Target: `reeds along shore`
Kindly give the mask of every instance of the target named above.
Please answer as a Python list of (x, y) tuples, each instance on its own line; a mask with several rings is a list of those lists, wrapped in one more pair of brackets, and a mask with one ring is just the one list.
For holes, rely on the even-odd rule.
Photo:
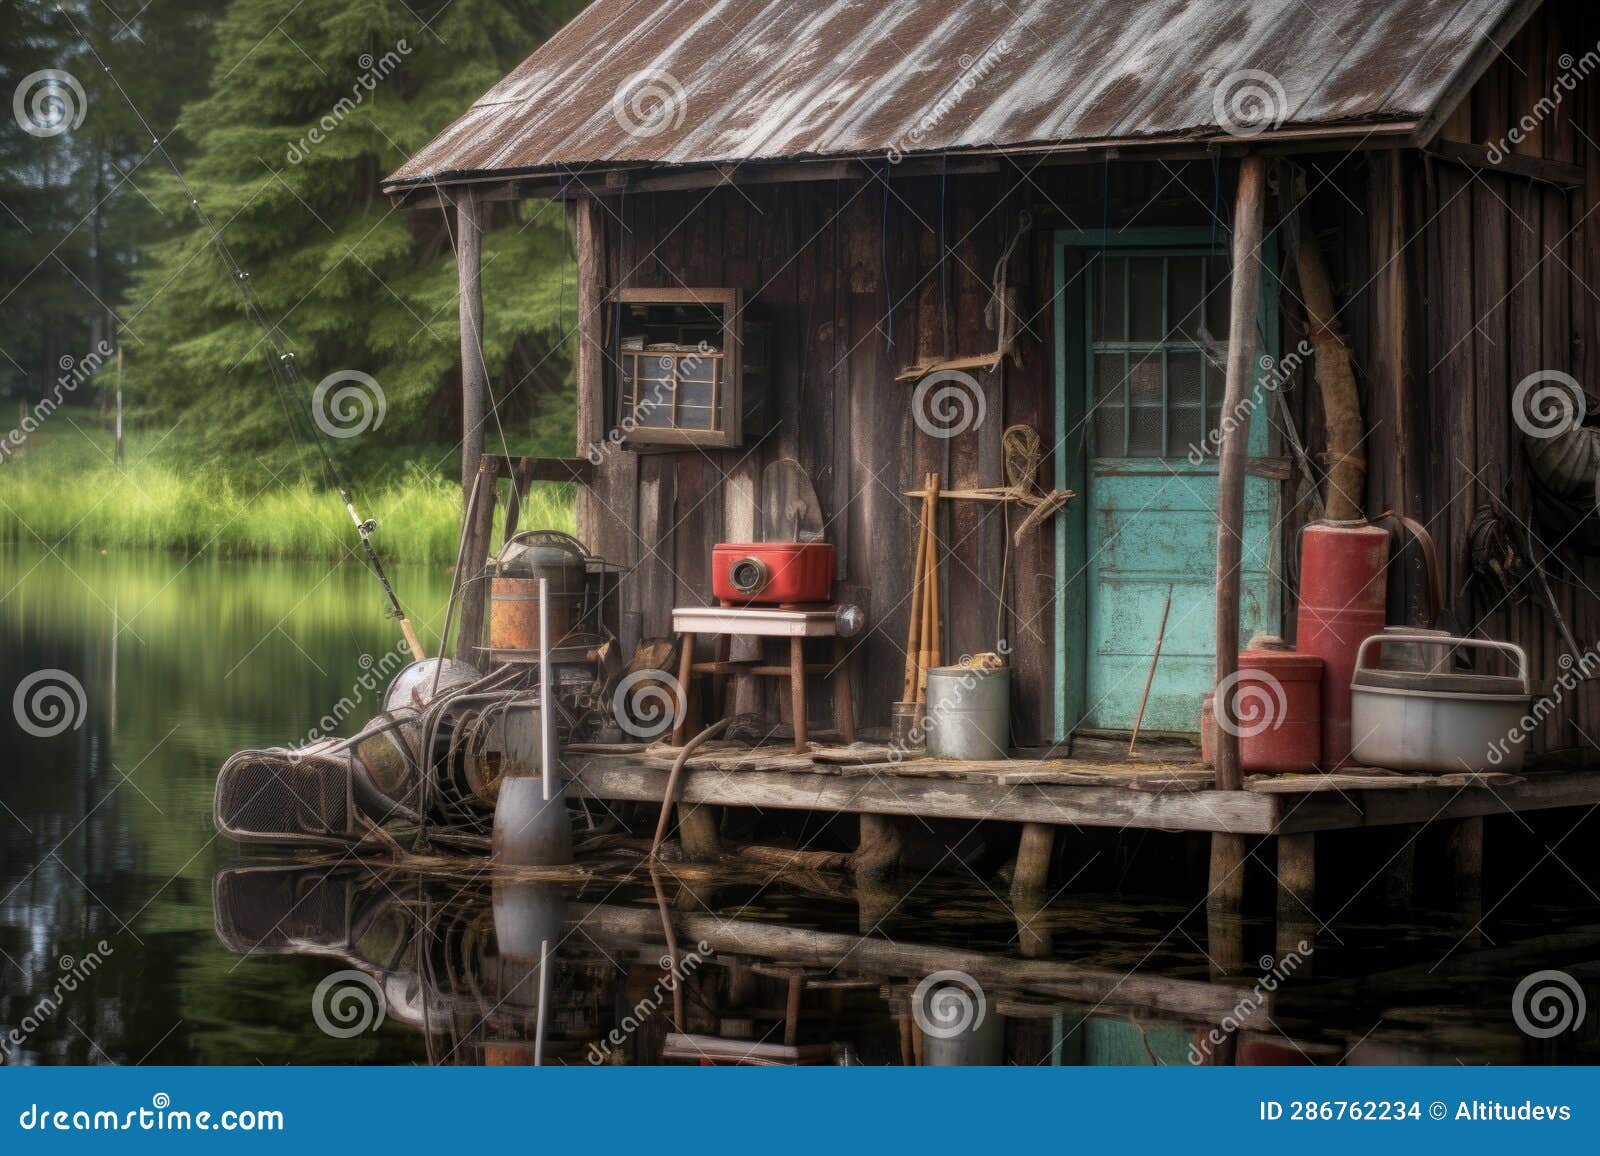
[[(171, 454), (158, 452), (142, 460), (138, 447), (131, 446), (122, 470), (93, 444), (67, 430), (67, 436), (32, 441), (0, 463), (0, 541), (106, 549), (151, 549), (235, 556), (339, 561), (355, 546), (353, 531), (338, 495), (297, 468), (276, 473), (265, 465), (246, 473), (226, 474), (214, 467), (187, 468)], [(361, 513), (380, 522), (379, 544), (386, 560), (399, 564), (449, 564), (455, 561), (462, 507), (460, 487), (445, 471), (412, 466), (379, 481), (356, 484)], [(524, 507), (523, 525), (572, 531), (575, 526), (570, 488), (535, 485)], [(428, 449), (418, 449), (418, 461), (430, 460)]]

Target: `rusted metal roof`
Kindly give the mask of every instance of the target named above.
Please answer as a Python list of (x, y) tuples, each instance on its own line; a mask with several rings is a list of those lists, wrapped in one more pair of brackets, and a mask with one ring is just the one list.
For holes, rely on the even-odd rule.
[(389, 186), (483, 175), (555, 172), (591, 166), (677, 165), (913, 153), (978, 152), (1220, 135), (1264, 135), (1381, 125), (1398, 132), (1427, 116), (1518, 0), (596, 0), (389, 178)]

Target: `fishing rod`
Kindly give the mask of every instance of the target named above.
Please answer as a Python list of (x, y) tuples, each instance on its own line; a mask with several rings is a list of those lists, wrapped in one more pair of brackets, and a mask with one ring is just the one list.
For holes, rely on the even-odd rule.
[(139, 122), (141, 126), (174, 175), (241, 294), (247, 314), (263, 329), (270, 352), (268, 360), (269, 375), (284, 405), (291, 435), (297, 439), (289, 398), (297, 399), (308, 423), (328, 480), (335, 487), (358, 534), (368, 566), (381, 585), (388, 607), (386, 613), (399, 622), (405, 640), (415, 660), (427, 657), (370, 538), (380, 525), (376, 520), (360, 516), (349, 485), (330, 453), (307, 400), (309, 382), (251, 286), (249, 275), (235, 258), (216, 225), (207, 214), (181, 170), (125, 88), (68, 13), (59, 4), (56, 9), (68, 21)]

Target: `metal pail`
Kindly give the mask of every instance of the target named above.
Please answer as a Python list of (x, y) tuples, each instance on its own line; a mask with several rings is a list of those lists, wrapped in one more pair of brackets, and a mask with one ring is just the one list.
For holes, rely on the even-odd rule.
[(993, 760), (1005, 758), (1009, 743), (1010, 697), (1011, 671), (1007, 668), (988, 669), (955, 666), (930, 669), (927, 674), (926, 730), (927, 756), (934, 758), (969, 760)]

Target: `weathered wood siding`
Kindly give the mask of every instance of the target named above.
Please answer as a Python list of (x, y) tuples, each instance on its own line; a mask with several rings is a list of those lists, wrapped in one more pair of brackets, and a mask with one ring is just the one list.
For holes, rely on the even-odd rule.
[[(671, 608), (709, 600), (711, 545), (747, 533), (763, 467), (782, 457), (796, 457), (813, 478), (838, 554), (839, 593), (868, 607), (871, 631), (857, 641), (856, 711), (864, 727), (886, 727), (890, 704), (900, 697), (919, 500), (903, 497), (929, 471), (939, 471), (947, 488), (1004, 485), (1000, 436), (1016, 422), (1038, 429), (1047, 450), (1054, 441), (1051, 254), (1052, 228), (1207, 223), (1218, 188), (1209, 161), (1127, 171), (1100, 165), (1027, 167), (994, 174), (901, 177), (889, 166), (887, 180), (775, 184), (604, 198), (594, 211), (604, 231), (605, 286), (732, 286), (744, 289), (749, 311), (771, 322), (778, 424), (767, 439), (735, 451), (605, 454), (597, 496), (579, 514), (585, 537), (635, 569), (622, 588), (624, 642), (669, 633)], [(1023, 742), (1048, 741), (1052, 724), (1054, 535), (1048, 526), (1016, 547), (1004, 573), (1005, 512), (997, 505), (944, 501), (940, 511), (946, 661), (997, 646), (996, 618), (1004, 598), (1001, 632), (1015, 648), (1015, 735)], [(912, 386), (894, 381), (897, 370), (921, 358), (982, 353), (996, 343), (982, 316), (997, 261), (1025, 208), (1035, 220), (1011, 267), (1031, 329), (1017, 341), (1023, 365), (977, 376), (984, 391), (985, 420), (967, 433), (941, 440), (919, 430), (912, 415)], [(1055, 461), (1047, 455), (1038, 479), (1048, 489)], [(814, 711), (826, 712), (827, 695), (813, 694)], [(603, 433), (590, 416), (588, 438)]]
[[(1445, 627), (1526, 646), (1537, 680), (1549, 685), (1562, 671), (1563, 643), (1535, 580), (1529, 578), (1510, 599), (1469, 583), (1469, 533), (1476, 510), (1499, 501), (1513, 513), (1514, 545), (1526, 554), (1523, 524), (1532, 520), (1532, 484), (1510, 402), (1517, 383), (1539, 369), (1569, 372), (1592, 391), (1600, 382), (1600, 298), (1589, 283), (1600, 264), (1600, 223), (1589, 216), (1600, 188), (1600, 160), (1595, 154), (1600, 72), (1590, 74), (1567, 92), (1560, 82), (1600, 39), (1600, 15), (1577, 0), (1553, 0), (1535, 15), (1451, 117), (1439, 139), (1485, 146), (1504, 141), (1509, 128), (1531, 114), (1539, 124), (1508, 152), (1587, 166), (1588, 186), (1570, 191), (1495, 169), (1475, 169), (1417, 152), (1307, 158), (1313, 191), (1309, 213), (1338, 272), (1342, 319), (1357, 355), (1368, 431), (1368, 512), (1399, 508), (1426, 524), (1437, 543), (1444, 574)], [(1555, 598), (1581, 646), (1592, 647), (1600, 633), (1600, 560), (1566, 545), (1559, 548), (1548, 569)], [(1600, 686), (1564, 694), (1534, 742), (1538, 751), (1595, 750), (1600, 733)], [(1313, 452), (1320, 447), (1320, 408), (1308, 370), (1289, 394)], [(1303, 337), (1302, 312), (1285, 294), (1286, 347)], [(1560, 93), (1560, 102), (1547, 112), (1535, 111), (1542, 98)], [(1301, 521), (1298, 516), (1284, 527), (1287, 549)], [(1546, 529), (1540, 535), (1553, 547), (1559, 537)], [(1390, 600), (1393, 621), (1403, 597)]]

